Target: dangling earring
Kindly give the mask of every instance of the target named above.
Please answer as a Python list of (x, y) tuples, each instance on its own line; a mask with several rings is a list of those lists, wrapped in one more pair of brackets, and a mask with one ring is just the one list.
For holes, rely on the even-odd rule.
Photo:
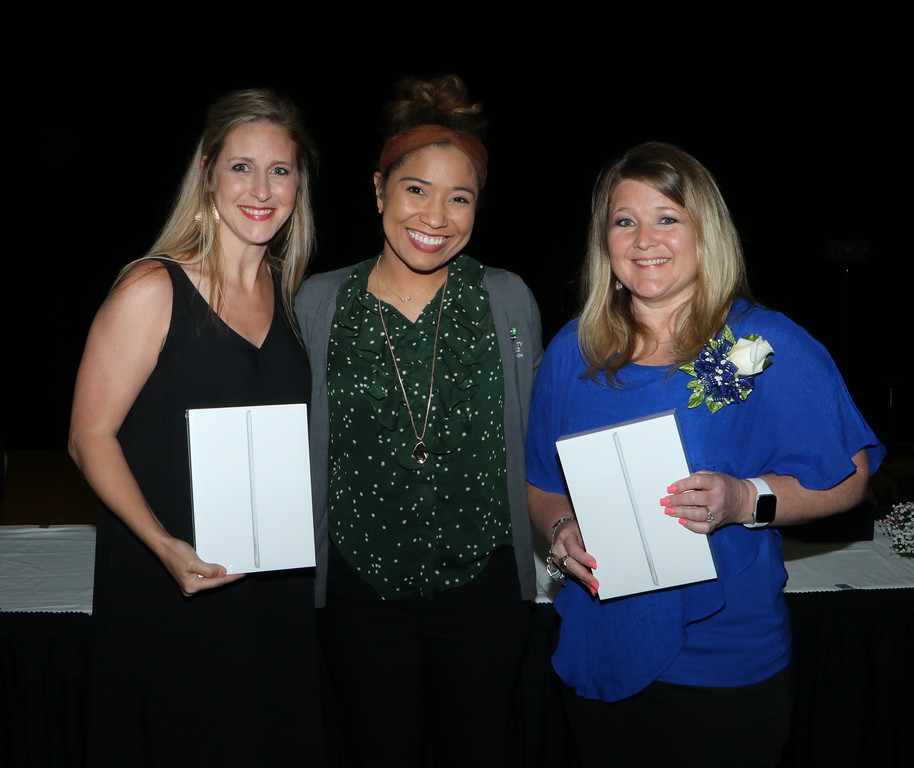
[(202, 221), (203, 217), (202, 209), (201, 209), (196, 212), (194, 216), (194, 220), (197, 225), (200, 225)]
[(218, 224), (220, 221), (220, 216), (218, 210), (213, 202), (212, 207), (212, 211), (214, 219), (214, 221)]
[(617, 292), (622, 290), (623, 286), (621, 282), (617, 280), (616, 279), (615, 285), (615, 289)]

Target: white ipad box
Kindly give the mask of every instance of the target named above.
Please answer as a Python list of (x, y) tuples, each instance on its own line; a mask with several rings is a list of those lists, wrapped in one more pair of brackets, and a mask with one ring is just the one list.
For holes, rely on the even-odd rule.
[(202, 560), (225, 566), (229, 573), (248, 573), (315, 566), (307, 413), (307, 404), (278, 405), (188, 409), (187, 416), (194, 522), (194, 546)]
[(597, 566), (594, 573), (600, 583), (599, 596), (601, 600), (713, 579), (717, 576), (707, 535), (689, 531), (674, 517), (667, 516), (659, 502), (666, 495), (669, 484), (690, 474), (674, 410), (630, 422), (560, 437), (556, 443), (561, 463), (586, 550), (596, 558)]

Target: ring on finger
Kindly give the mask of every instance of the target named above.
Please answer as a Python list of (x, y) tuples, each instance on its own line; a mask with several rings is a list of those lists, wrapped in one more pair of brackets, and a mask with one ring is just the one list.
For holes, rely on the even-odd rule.
[(706, 506), (707, 516), (706, 522), (711, 524), (714, 520), (714, 518), (712, 512), (710, 508)]
[(571, 555), (567, 554), (563, 556), (562, 556), (559, 561), (559, 567), (564, 570), (568, 569), (567, 568), (566, 563), (570, 556)]

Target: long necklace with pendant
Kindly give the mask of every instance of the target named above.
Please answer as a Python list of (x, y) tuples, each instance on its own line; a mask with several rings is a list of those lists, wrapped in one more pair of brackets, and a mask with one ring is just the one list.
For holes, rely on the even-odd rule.
[(378, 310), (383, 330), (394, 368), (401, 390), (415, 437), (417, 442), (412, 452), (412, 456), (420, 465), (425, 463), (430, 455), (424, 442), (424, 438), (428, 427), (434, 384), (434, 378), (438, 339), (447, 282), (446, 275), (439, 307), (434, 338), (430, 380), (425, 417), (421, 434), (417, 429), (403, 380), (397, 364), (395, 353), (386, 324), (381, 300), (377, 297)]

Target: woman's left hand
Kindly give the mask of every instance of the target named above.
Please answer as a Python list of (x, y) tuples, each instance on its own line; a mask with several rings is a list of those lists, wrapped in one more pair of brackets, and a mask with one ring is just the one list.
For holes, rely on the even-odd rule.
[(680, 518), (678, 522), (693, 532), (707, 534), (722, 526), (737, 523), (743, 518), (750, 503), (750, 495), (745, 481), (722, 473), (709, 471), (699, 471), (674, 483), (667, 488), (669, 495), (659, 500), (667, 515)]

